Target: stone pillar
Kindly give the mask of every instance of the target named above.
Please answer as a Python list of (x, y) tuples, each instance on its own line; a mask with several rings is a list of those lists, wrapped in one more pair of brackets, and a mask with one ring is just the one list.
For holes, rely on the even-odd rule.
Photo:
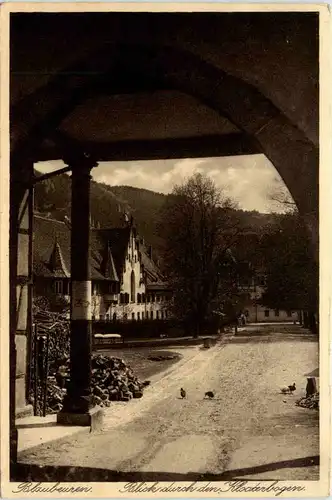
[(68, 425), (78, 425), (96, 427), (100, 424), (100, 409), (93, 409), (91, 393), (91, 362), (92, 346), (91, 323), (91, 288), (90, 265), (90, 171), (96, 164), (91, 158), (85, 155), (79, 157), (69, 158), (68, 163), (72, 168), (71, 240), (71, 321), (70, 344), (70, 382), (62, 410), (58, 415), (58, 423)]

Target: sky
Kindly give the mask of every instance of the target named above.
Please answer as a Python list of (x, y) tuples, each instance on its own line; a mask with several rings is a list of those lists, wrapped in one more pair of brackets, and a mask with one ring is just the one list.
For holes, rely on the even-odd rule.
[[(265, 213), (273, 211), (283, 211), (283, 207), (270, 200), (270, 196), (273, 191), (282, 191), (288, 193), (287, 189), (271, 162), (263, 155), (250, 155), (233, 157), (143, 161), (117, 162), (101, 162), (98, 167), (92, 170), (92, 176), (94, 180), (111, 185), (127, 185), (150, 190), (166, 194), (171, 192), (175, 184), (180, 184), (196, 172), (204, 173), (210, 177), (219, 188), (223, 189), (225, 196), (232, 198), (243, 210), (255, 210)], [(36, 168), (44, 173), (63, 167), (65, 165), (60, 161), (50, 161), (36, 164)]]

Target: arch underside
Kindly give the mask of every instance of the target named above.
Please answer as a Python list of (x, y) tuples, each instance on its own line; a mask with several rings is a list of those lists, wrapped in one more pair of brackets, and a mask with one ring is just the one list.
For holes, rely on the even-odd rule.
[[(276, 106), (254, 87), (190, 53), (168, 47), (156, 47), (140, 45), (107, 45), (76, 65), (58, 74), (49, 83), (21, 101), (11, 111), (11, 147), (12, 161), (19, 164), (27, 159), (34, 161), (61, 158), (67, 149), (82, 148), (92, 152), (100, 160), (176, 158), (187, 157), (264, 153), (274, 165), (290, 191), (301, 212), (305, 214), (318, 213), (318, 148)], [(83, 103), (95, 96), (111, 96), (127, 94), (147, 93), (152, 95), (157, 91), (176, 90), (193, 97), (225, 118), (236, 127), (236, 131), (229, 134), (203, 134), (198, 137), (175, 137), (171, 138), (100, 142), (72, 136), (63, 127), (64, 122)], [(122, 120), (117, 115), (113, 120)]]

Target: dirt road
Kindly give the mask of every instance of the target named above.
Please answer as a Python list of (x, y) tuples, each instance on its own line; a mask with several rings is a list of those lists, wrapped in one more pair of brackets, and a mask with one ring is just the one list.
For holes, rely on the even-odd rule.
[[(317, 367), (318, 344), (305, 336), (280, 337), (276, 334), (262, 338), (235, 337), (227, 343), (208, 350), (202, 350), (193, 358), (182, 364), (167, 376), (154, 381), (141, 400), (136, 400), (129, 403), (117, 403), (107, 410), (103, 432), (91, 434), (84, 434), (21, 453), (20, 461), (31, 464), (72, 466), (104, 469), (132, 473), (167, 473), (185, 477), (189, 473), (214, 474), (227, 474), (231, 477), (273, 479), (312, 480), (318, 478), (317, 458), (319, 451), (318, 413), (294, 406), (295, 399), (304, 394), (306, 380), (303, 374)], [(282, 395), (279, 388), (295, 382), (298, 388), (296, 395)], [(207, 390), (215, 391), (215, 399), (203, 399)], [(182, 386), (187, 392), (187, 399), (181, 399), (179, 391)]]

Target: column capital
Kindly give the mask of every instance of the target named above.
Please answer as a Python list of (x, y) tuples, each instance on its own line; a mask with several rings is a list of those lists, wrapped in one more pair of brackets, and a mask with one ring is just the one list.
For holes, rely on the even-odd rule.
[(76, 172), (80, 172), (83, 174), (89, 174), (92, 168), (98, 166), (97, 159), (93, 155), (89, 154), (91, 153), (74, 151), (75, 152), (68, 152), (63, 156), (63, 160), (65, 164), (72, 168), (72, 170)]

